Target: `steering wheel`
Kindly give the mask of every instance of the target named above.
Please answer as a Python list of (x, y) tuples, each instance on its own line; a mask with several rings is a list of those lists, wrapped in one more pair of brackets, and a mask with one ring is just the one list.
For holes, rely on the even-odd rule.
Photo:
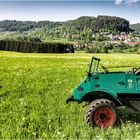
[(140, 66), (139, 68), (135, 68), (134, 73), (137, 74), (137, 72), (140, 72)]
[(138, 68), (133, 68), (127, 72), (130, 73), (135, 73), (133, 74), (137, 73), (137, 72), (140, 68), (140, 67)]
[(108, 69), (106, 67), (102, 66), (101, 66), (105, 72), (105, 73), (109, 73)]
[(132, 68), (132, 71), (135, 73), (136, 72), (138, 68)]

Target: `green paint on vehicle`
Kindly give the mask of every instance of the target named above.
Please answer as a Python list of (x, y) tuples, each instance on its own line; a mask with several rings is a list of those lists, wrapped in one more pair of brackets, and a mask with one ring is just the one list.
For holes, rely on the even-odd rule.
[[(125, 72), (109, 72), (106, 68), (102, 66), (104, 72), (99, 72), (98, 69), (100, 61), (100, 59), (93, 57), (92, 56), (91, 62), (89, 66), (89, 70), (87, 73), (87, 75), (83, 81), (81, 81), (74, 89), (71, 98), (69, 98), (69, 101), (74, 101), (81, 102), (85, 100), (84, 96), (85, 98), (87, 95), (88, 97), (89, 93), (94, 100), (94, 97), (104, 98), (105, 95), (107, 95), (111, 97), (119, 103), (117, 104), (123, 105), (121, 98), (118, 97), (122, 94), (125, 95), (126, 93), (126, 98), (129, 94), (133, 95), (132, 94), (136, 95), (136, 94), (140, 95), (140, 74), (136, 74), (136, 70), (137, 71), (140, 69), (135, 69), (131, 71)], [(105, 93), (107, 94), (102, 94)]]

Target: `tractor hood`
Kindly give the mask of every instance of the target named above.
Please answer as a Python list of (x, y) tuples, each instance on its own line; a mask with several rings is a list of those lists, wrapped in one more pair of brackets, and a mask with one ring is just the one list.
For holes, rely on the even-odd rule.
[(91, 87), (90, 86), (90, 81), (89, 83), (90, 80), (88, 76), (86, 76), (84, 80), (79, 83), (74, 89), (71, 96), (66, 100), (67, 104), (69, 101), (75, 101), (79, 102), (81, 99), (85, 94), (86, 93), (90, 91)]

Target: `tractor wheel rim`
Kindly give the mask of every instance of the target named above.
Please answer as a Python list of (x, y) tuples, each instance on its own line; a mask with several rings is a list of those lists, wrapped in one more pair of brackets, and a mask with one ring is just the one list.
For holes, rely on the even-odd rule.
[(106, 128), (114, 124), (115, 118), (115, 114), (111, 108), (106, 107), (102, 107), (98, 109), (97, 108), (96, 112), (95, 112), (93, 117), (95, 124), (96, 125), (102, 128)]

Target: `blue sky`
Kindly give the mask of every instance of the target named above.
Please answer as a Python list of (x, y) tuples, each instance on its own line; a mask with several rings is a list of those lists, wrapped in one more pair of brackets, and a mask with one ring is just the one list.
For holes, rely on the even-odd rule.
[(0, 0), (0, 20), (10, 19), (11, 20), (28, 20), (37, 21), (41, 20), (60, 21), (64, 21), (68, 20), (75, 19), (81, 16), (91, 16), (98, 17), (96, 16), (101, 15), (118, 16), (124, 18), (130, 21), (131, 24), (136, 23), (140, 23), (140, 1), (136, 0), (118, 0), (114, 1), (112, 0), (108, 1), (102, 0), (94, 1), (96, 0), (86, 1), (74, 1), (76, 0), (70, 1), (66, 0), (60, 1), (59, 0), (55, 1), (54, 0), (50, 1), (22, 1), (19, 0), (15, 1), (2, 1)]

